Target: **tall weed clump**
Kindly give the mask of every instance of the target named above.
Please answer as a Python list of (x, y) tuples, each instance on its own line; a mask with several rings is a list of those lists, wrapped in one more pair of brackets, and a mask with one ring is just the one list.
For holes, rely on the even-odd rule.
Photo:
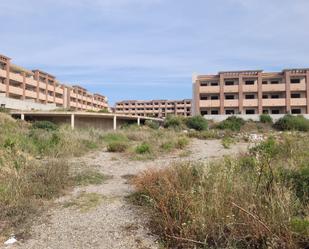
[(276, 121), (273, 127), (279, 130), (285, 131), (287, 130), (306, 131), (304, 132), (309, 131), (309, 120), (305, 118), (305, 117), (301, 115), (295, 116), (288, 114)]
[[(228, 158), (205, 165), (201, 163), (187, 162), (175, 163), (171, 168), (156, 170), (148, 170), (139, 175), (134, 181), (137, 191), (132, 197), (135, 202), (150, 209), (151, 220), (150, 224), (154, 232), (161, 235), (168, 248), (307, 248), (309, 242), (308, 201), (307, 174), (302, 169), (308, 169), (309, 153), (304, 148), (309, 141), (308, 137), (285, 137), (279, 142), (272, 138), (255, 147), (248, 153), (236, 159)], [(287, 169), (293, 169), (293, 173), (288, 176), (281, 173)]]
[(242, 118), (234, 116), (231, 116), (229, 117), (223, 121), (220, 122), (217, 126), (217, 128), (224, 130), (229, 129), (227, 130), (236, 131), (240, 131), (240, 130), (245, 123), (245, 122)]
[(187, 118), (186, 123), (187, 127), (191, 129), (193, 129), (199, 131), (203, 131), (208, 129), (208, 123), (206, 119), (202, 116), (199, 115), (197, 116)]

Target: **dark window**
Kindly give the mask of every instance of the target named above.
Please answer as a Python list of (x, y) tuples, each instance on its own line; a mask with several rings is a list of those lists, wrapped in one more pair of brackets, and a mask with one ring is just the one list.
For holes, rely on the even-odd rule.
[(200, 100), (207, 100), (209, 98), (206, 96), (201, 95), (200, 98)]
[(245, 99), (255, 99), (255, 95), (251, 94), (249, 95), (245, 95)]
[(263, 95), (262, 98), (264, 99), (268, 99), (268, 95)]
[(234, 85), (234, 81), (225, 81), (225, 85), (228, 85), (226, 86), (230, 85)]
[(297, 84), (300, 83), (300, 79), (298, 79), (294, 78), (296, 79), (291, 79), (291, 83), (293, 84)]
[(280, 114), (280, 110), (278, 109), (273, 109), (275, 110), (271, 110), (271, 114)]
[(246, 83), (244, 84), (249, 85), (254, 85), (255, 81), (253, 80), (248, 80), (244, 82)]
[(279, 95), (275, 94), (270, 96), (272, 97), (270, 98), (275, 99), (279, 99)]
[(268, 114), (270, 112), (267, 110), (263, 110), (263, 114)]
[(208, 115), (208, 111), (201, 111), (201, 115)]
[(291, 98), (301, 98), (301, 94), (299, 93), (292, 93), (291, 96)]
[(212, 110), (211, 113), (213, 115), (218, 115), (219, 113), (219, 111), (217, 110)]
[(225, 113), (226, 114), (228, 115), (235, 114), (235, 111), (233, 110), (226, 110)]
[(279, 84), (279, 81), (277, 80), (273, 80), (272, 79), (271, 84)]
[(211, 100), (218, 100), (219, 98), (219, 96), (211, 96)]
[(268, 82), (266, 81), (262, 81), (262, 84), (268, 84)]
[(253, 109), (247, 109), (246, 112), (246, 114), (255, 114), (255, 110)]
[(218, 82), (211, 82), (211, 86), (218, 86), (219, 85)]
[(203, 86), (207, 86), (209, 84), (206, 82), (201, 82), (200, 85)]
[(235, 96), (233, 95), (227, 95), (226, 94), (225, 99), (235, 99)]
[(301, 114), (301, 109), (292, 109), (291, 112), (293, 114)]

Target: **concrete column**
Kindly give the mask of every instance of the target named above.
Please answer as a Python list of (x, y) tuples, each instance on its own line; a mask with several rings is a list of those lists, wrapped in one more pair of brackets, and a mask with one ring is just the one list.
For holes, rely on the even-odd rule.
[(56, 80), (54, 80), (53, 83), (54, 92), (53, 93), (53, 100), (55, 104), (56, 102)]
[(306, 77), (306, 84), (307, 82), (306, 87), (307, 92), (306, 90), (307, 107), (307, 114), (309, 114), (309, 70), (307, 70)]
[(23, 120), (24, 122), (25, 118), (25, 116), (22, 112), (21, 116), (21, 120)]
[(137, 125), (140, 126), (140, 117), (138, 117), (137, 120)]
[(71, 127), (73, 131), (75, 127), (75, 115), (73, 114), (71, 114)]
[(288, 71), (285, 72), (285, 76), (286, 92), (286, 113), (291, 113), (291, 107), (290, 100), (291, 96), (290, 85), (290, 72)]
[(45, 83), (46, 86), (45, 91), (45, 103), (48, 103), (48, 86), (49, 84), (48, 79), (46, 76)]
[(220, 74), (220, 83), (219, 81), (220, 87), (220, 112), (219, 112), (222, 116), (224, 113), (224, 79), (223, 75)]
[(37, 102), (39, 102), (39, 91), (40, 93), (39, 88), (40, 90), (39, 83), (39, 73), (37, 72), (35, 72), (35, 78), (37, 82), (37, 90), (36, 88), (37, 94)]
[(9, 89), (10, 73), (10, 61), (7, 61), (6, 66), (6, 77), (5, 81), (6, 89), (6, 97), (10, 96), (9, 95)]
[(26, 82), (26, 73), (24, 72), (22, 73), (23, 79), (22, 87), (23, 91), (22, 99), (25, 100), (25, 96)]
[(243, 114), (243, 77), (241, 74), (239, 77), (239, 90), (238, 88), (239, 96), (239, 110), (240, 114)]
[(263, 102), (262, 97), (263, 96), (262, 89), (262, 74), (260, 71), (258, 74), (258, 82), (257, 80), (258, 88), (258, 114), (262, 114), (263, 112), (263, 105), (262, 100)]
[(113, 130), (116, 130), (117, 128), (117, 117), (118, 116), (114, 115), (113, 120)]

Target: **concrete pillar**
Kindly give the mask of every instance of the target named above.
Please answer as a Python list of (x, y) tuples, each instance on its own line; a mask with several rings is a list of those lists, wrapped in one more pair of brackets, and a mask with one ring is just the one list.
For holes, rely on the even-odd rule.
[(218, 112), (222, 115), (224, 115), (224, 78), (222, 74), (220, 74), (220, 98), (219, 97), (220, 101), (220, 112)]
[(116, 130), (117, 128), (117, 117), (118, 116), (114, 115), (113, 120), (113, 130)]
[(26, 84), (26, 73), (24, 72), (22, 73), (23, 79), (22, 87), (23, 91), (22, 99), (25, 100), (25, 96)]
[(9, 89), (10, 73), (10, 61), (8, 60), (6, 64), (6, 77), (5, 81), (6, 89), (6, 95), (8, 98), (9, 94)]
[(258, 86), (258, 114), (262, 114), (263, 112), (263, 105), (262, 100), (263, 102), (262, 97), (263, 95), (262, 90), (262, 74), (260, 71), (258, 74), (258, 78), (257, 82)]
[(309, 70), (307, 70), (306, 75), (306, 92), (307, 106), (306, 113), (309, 114)]
[(34, 77), (35, 75), (35, 78), (37, 82), (37, 90), (36, 88), (37, 96), (37, 102), (39, 102), (39, 91), (40, 93), (39, 88), (40, 90), (39, 83), (39, 74), (36, 70)]
[(285, 73), (285, 78), (286, 94), (286, 113), (291, 113), (291, 106), (290, 101), (291, 97), (290, 84), (290, 73), (291, 72), (287, 71)]
[(239, 95), (239, 110), (240, 114), (243, 114), (243, 76), (241, 75), (239, 75), (239, 87), (238, 85), (239, 89), (238, 88)]
[(71, 127), (73, 131), (75, 127), (75, 115), (73, 114), (71, 114)]
[(21, 116), (21, 120), (23, 120), (24, 122), (25, 118), (25, 116), (22, 112)]
[(137, 125), (140, 126), (140, 117), (138, 117), (137, 120)]

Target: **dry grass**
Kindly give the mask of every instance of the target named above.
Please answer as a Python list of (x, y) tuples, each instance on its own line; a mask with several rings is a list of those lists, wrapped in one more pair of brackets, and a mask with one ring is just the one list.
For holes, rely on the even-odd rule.
[(243, 155), (236, 160), (228, 158), (206, 165), (198, 163), (178, 163), (167, 169), (159, 170), (148, 170), (137, 177), (134, 181), (137, 191), (133, 196), (134, 202), (148, 207), (153, 231), (161, 235), (168, 248), (306, 248), (309, 244), (309, 204), (308, 200), (309, 190), (309, 153), (307, 147), (309, 140), (308, 136), (300, 137), (294, 135), (281, 138), (282, 140), (277, 142), (271, 139), (254, 148), (248, 155)]
[(95, 208), (101, 203), (104, 198), (105, 197), (97, 193), (87, 193), (83, 192), (80, 194), (75, 198), (71, 199), (71, 200), (64, 203), (63, 206), (66, 208), (73, 207), (77, 209), (81, 212), (87, 212)]

